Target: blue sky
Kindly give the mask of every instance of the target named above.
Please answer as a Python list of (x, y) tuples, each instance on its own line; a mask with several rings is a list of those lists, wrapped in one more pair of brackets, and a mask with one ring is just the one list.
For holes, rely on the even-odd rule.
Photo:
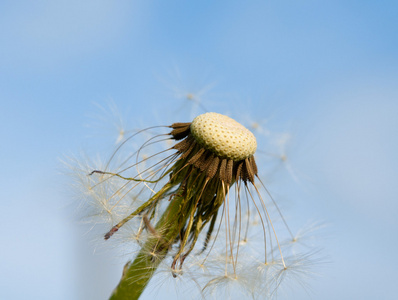
[[(73, 203), (60, 159), (79, 152), (109, 154), (118, 131), (113, 127), (111, 113), (103, 120), (97, 117), (99, 110), (95, 103), (107, 107), (110, 102), (118, 108), (128, 129), (188, 120), (202, 111), (183, 97), (186, 93), (201, 94), (201, 103), (209, 110), (226, 113), (249, 126), (252, 121), (263, 123), (270, 131), (291, 133), (293, 138), (288, 151), (289, 162), (297, 175), (299, 184), (284, 167), (272, 179), (271, 190), (289, 203), (288, 213), (294, 223), (300, 224), (308, 219), (325, 221), (329, 225), (321, 244), (332, 262), (320, 271), (323, 275), (312, 282), (312, 299), (393, 299), (398, 292), (396, 282), (398, 221), (397, 217), (398, 115), (398, 4), (394, 1), (235, 1), (74, 1), (5, 1), (0, 3), (0, 106), (1, 134), (0, 159), (3, 170), (1, 177), (2, 225), (0, 299), (105, 299), (119, 279), (123, 260), (114, 259), (110, 253), (95, 253), (82, 229), (73, 219)], [(309, 295), (302, 293), (295, 299), (307, 299)]]

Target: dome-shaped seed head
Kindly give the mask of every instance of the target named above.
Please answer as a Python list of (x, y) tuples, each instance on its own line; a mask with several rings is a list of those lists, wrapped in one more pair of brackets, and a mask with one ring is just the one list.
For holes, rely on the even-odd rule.
[(249, 157), (255, 153), (257, 146), (256, 139), (252, 133), (242, 125), (229, 117), (221, 114), (210, 112), (197, 116), (192, 122), (190, 128), (192, 134), (196, 141), (204, 147), (219, 156), (227, 158), (235, 161), (239, 161)]

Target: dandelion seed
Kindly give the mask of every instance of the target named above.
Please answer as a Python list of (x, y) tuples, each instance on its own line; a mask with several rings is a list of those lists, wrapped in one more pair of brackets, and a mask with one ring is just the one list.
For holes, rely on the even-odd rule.
[(187, 80), (187, 77), (183, 75), (181, 70), (177, 66), (170, 71), (169, 70), (167, 78), (159, 78), (168, 90), (167, 95), (178, 101), (176, 103), (177, 111), (181, 112), (182, 110), (189, 112), (189, 116), (192, 117), (196, 116), (200, 113), (208, 112), (208, 106), (205, 102), (209, 103), (209, 99), (214, 97), (213, 96), (214, 89), (217, 84), (212, 79), (209, 83), (209, 76), (208, 72), (204, 72), (200, 77), (196, 72), (194, 77)]
[[(112, 137), (116, 134), (115, 144), (121, 143), (130, 132), (125, 130), (126, 126), (122, 115), (113, 101), (109, 100), (105, 106), (101, 105), (97, 103), (94, 103), (98, 110), (94, 115), (90, 116), (91, 120), (90, 124), (87, 126), (92, 127), (98, 131), (103, 137), (104, 132), (111, 133)], [(104, 124), (112, 125), (104, 127)]]
[(265, 298), (268, 299), (276, 299), (280, 291), (288, 292), (289, 289), (294, 292), (294, 288), (298, 287), (303, 288), (306, 292), (310, 292), (310, 286), (308, 283), (310, 279), (318, 275), (320, 275), (313, 270), (318, 266), (326, 262), (325, 258), (319, 256), (319, 251), (313, 251), (301, 254), (292, 255), (285, 257), (286, 266), (284, 266), (279, 259), (269, 264), (258, 263), (258, 264), (252, 268), (257, 271), (259, 276), (256, 276), (256, 284), (259, 288), (254, 291), (257, 295), (256, 298), (261, 299)]

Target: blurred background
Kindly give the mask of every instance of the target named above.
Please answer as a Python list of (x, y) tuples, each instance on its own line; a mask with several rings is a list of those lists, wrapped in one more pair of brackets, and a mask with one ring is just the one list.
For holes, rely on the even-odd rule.
[[(257, 131), (257, 139), (267, 139), (273, 131), (287, 138), (275, 142), (275, 149), (260, 149), (283, 157), (268, 181), (270, 189), (295, 229), (309, 221), (321, 221), (327, 224), (318, 241), (329, 262), (321, 266), (308, 291), (298, 291), (293, 299), (395, 299), (398, 292), (396, 269), (398, 265), (397, 175), (398, 163), (398, 3), (394, 1), (216, 1), (59, 1), (4, 1), (0, 2), (0, 161), (2, 170), (0, 184), (2, 238), (0, 245), (0, 299), (106, 299), (119, 280), (126, 257), (122, 258), (113, 250), (97, 251), (87, 230), (79, 224), (75, 212), (77, 206), (61, 159), (77, 154), (109, 156), (121, 131), (180, 121), (190, 121), (194, 116), (207, 110), (227, 114)], [(174, 292), (165, 290), (161, 299), (175, 299)], [(151, 299), (151, 295), (145, 294), (144, 299)]]

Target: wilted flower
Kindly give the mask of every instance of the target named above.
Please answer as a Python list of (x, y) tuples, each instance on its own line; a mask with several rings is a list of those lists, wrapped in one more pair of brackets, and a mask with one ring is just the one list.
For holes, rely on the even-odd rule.
[[(122, 278), (110, 299), (138, 299), (157, 269), (165, 265), (165, 261), (170, 260), (168, 267), (173, 277), (184, 276), (185, 272), (194, 278), (192, 270), (196, 269), (195, 284), (203, 289), (205, 295), (213, 295), (230, 286), (245, 290), (254, 298), (272, 297), (280, 282), (284, 272), (305, 261), (302, 256), (287, 266), (266, 202), (259, 189), (264, 191), (277, 211), (291, 236), (290, 240), (295, 241), (278, 208), (259, 177), (254, 155), (257, 147), (256, 138), (248, 129), (229, 117), (216, 113), (206, 113), (196, 117), (191, 123), (176, 123), (162, 128), (168, 128), (168, 133), (152, 135), (136, 152), (132, 152), (121, 160), (117, 170), (110, 170), (111, 161), (116, 159), (116, 155), (136, 134), (123, 141), (105, 168), (92, 171), (89, 177), (90, 192), (101, 205), (103, 211), (115, 225), (104, 235), (107, 241), (122, 228), (129, 224), (129, 235), (139, 243), (140, 248), (134, 260), (126, 264)], [(250, 239), (249, 229), (255, 221), (261, 229), (255, 236), (256, 247), (249, 248), (246, 244)], [(174, 143), (168, 149), (151, 154), (146, 150), (165, 140)], [(150, 133), (159, 127), (153, 127), (138, 133)], [(191, 271), (186, 271), (185, 265), (187, 261)], [(193, 252), (196, 246), (200, 240), (200, 248)]]

